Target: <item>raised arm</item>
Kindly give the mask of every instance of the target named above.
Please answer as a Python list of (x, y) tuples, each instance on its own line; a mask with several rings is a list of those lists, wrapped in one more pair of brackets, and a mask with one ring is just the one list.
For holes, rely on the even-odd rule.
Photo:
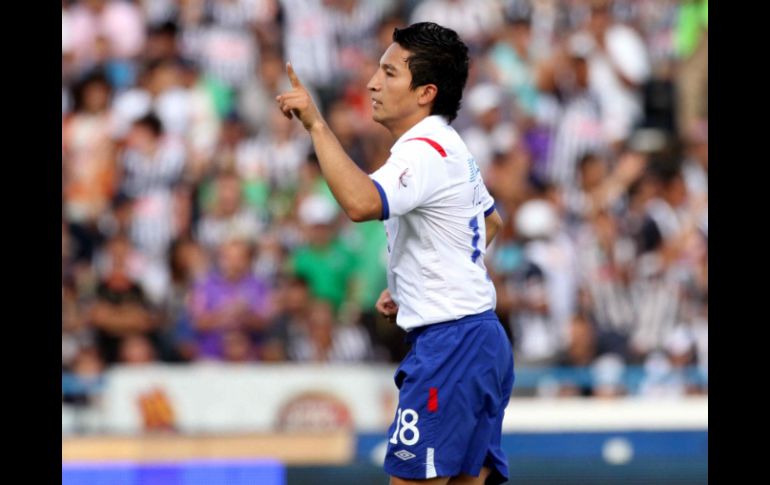
[(292, 86), (292, 91), (279, 95), (276, 99), (282, 112), (290, 119), (295, 115), (310, 134), (322, 172), (335, 198), (351, 220), (359, 222), (381, 218), (382, 204), (378, 191), (369, 176), (351, 160), (321, 115), (311, 97), (298, 78), (290, 63), (287, 63), (287, 73)]

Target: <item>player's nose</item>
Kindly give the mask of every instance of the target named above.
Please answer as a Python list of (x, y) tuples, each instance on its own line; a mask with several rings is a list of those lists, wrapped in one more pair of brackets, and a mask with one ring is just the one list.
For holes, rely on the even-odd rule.
[(380, 88), (380, 84), (377, 78), (377, 76), (375, 73), (369, 81), (366, 86), (367, 90), (375, 92), (379, 90)]

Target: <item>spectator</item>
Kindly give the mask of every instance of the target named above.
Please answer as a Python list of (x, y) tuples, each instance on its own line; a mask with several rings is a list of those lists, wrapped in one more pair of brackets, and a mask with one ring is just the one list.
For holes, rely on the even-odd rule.
[(396, 7), (395, 2), (384, 2), (377, 0), (324, 0), (325, 14), (327, 20), (334, 30), (336, 43), (335, 50), (339, 64), (337, 68), (341, 77), (356, 71), (362, 59), (380, 52), (376, 48), (376, 31), (382, 19)]
[(238, 155), (247, 135), (245, 126), (239, 115), (235, 112), (231, 112), (223, 121), (217, 142), (213, 151), (209, 169), (215, 172), (234, 172), (236, 167)]
[(283, 44), (284, 50), (284, 59), (292, 59), (292, 65), (299, 77), (319, 94), (317, 101), (324, 107), (328, 99), (333, 97), (333, 84), (336, 75), (335, 66), (339, 65), (336, 54), (333, 25), (327, 20), (326, 11), (321, 0), (279, 0), (284, 16)]
[(103, 371), (105, 367), (105, 363), (101, 357), (99, 351), (94, 347), (85, 347), (78, 352), (74, 359), (72, 366), (72, 375), (74, 378), (67, 381), (71, 387), (63, 389), (63, 402), (82, 406), (95, 403), (99, 392), (103, 384)]
[(160, 120), (165, 132), (171, 137), (181, 140), (185, 138), (193, 114), (191, 110), (196, 107), (190, 105), (189, 93), (184, 84), (186, 80), (179, 60), (160, 60), (150, 63), (145, 63), (143, 69), (138, 75), (138, 81), (136, 86), (121, 93), (116, 97), (113, 108), (113, 113), (115, 117), (114, 134), (116, 138), (122, 139), (135, 121), (154, 112)]
[(554, 321), (552, 303), (548, 297), (548, 280), (543, 268), (528, 255), (529, 242), (547, 235), (555, 225), (555, 215), (543, 201), (534, 201), (521, 206), (515, 215), (515, 230), (520, 239), (516, 242), (508, 242), (495, 253), (493, 261), (501, 276), (497, 286), (498, 294), (498, 302), (497, 311), (504, 315), (509, 323), (513, 339), (514, 350), (520, 362), (530, 365), (554, 364), (562, 347), (562, 337)]
[(114, 364), (120, 360), (120, 348), (123, 340), (133, 335), (145, 335), (158, 350), (161, 346), (158, 315), (151, 305), (140, 285), (130, 274), (129, 265), (129, 245), (124, 238), (117, 238), (110, 242), (110, 255), (106, 275), (100, 280), (97, 290), (97, 298), (90, 310), (88, 318), (95, 331), (96, 340), (102, 359), (108, 364)]
[(611, 12), (612, 0), (592, 0), (589, 16), (584, 30), (578, 34), (580, 42), (585, 42), (588, 49), (587, 57), (589, 76), (589, 86), (597, 95), (601, 106), (603, 133), (607, 140), (617, 148), (628, 138), (637, 123), (641, 121), (642, 112), (641, 87), (650, 77), (651, 69), (646, 46), (640, 35), (630, 27), (614, 21)]
[(379, 224), (375, 221), (363, 222), (348, 228), (343, 237), (350, 242), (355, 259), (352, 281), (351, 298), (346, 309), (347, 313), (340, 316), (343, 321), (358, 322), (366, 329), (372, 342), (378, 359), (389, 360), (397, 353), (400, 346), (395, 340), (402, 340), (402, 336), (391, 323), (379, 317), (374, 306), (382, 288), (387, 285), (386, 269), (387, 263), (387, 239)]
[(169, 340), (173, 342), (175, 357), (180, 360), (187, 361), (193, 360), (196, 354), (195, 337), (187, 300), (194, 286), (204, 278), (208, 272), (208, 259), (203, 249), (194, 239), (182, 238), (173, 241), (169, 249), (169, 271), (170, 277), (169, 290), (164, 309), (165, 319), (168, 324), (167, 332)]
[(585, 315), (577, 314), (570, 321), (568, 343), (561, 359), (561, 365), (584, 367), (590, 365), (597, 356), (597, 342), (595, 329), (591, 321)]
[(515, 119), (525, 130), (532, 122), (537, 113), (538, 94), (535, 76), (535, 62), (531, 40), (531, 20), (527, 17), (516, 17), (501, 28), (497, 41), (489, 49), (488, 57), (494, 80), (513, 96)]
[(238, 338), (233, 338), (230, 332), (245, 332), (249, 337), (250, 345), (257, 346), (265, 339), (270, 316), (270, 290), (265, 282), (256, 278), (250, 271), (253, 256), (251, 244), (240, 240), (231, 240), (224, 243), (218, 248), (217, 268), (196, 285), (192, 292), (189, 309), (196, 338), (198, 358), (220, 360), (232, 357), (248, 351), (232, 347), (239, 347)]
[(95, 55), (95, 41), (99, 36), (103, 36), (108, 40), (110, 48), (116, 57), (128, 59), (138, 55), (144, 46), (145, 38), (145, 31), (143, 23), (143, 14), (139, 7), (130, 1), (90, 0), (83, 0), (69, 8), (68, 21), (71, 30), (70, 43), (77, 64), (82, 66), (92, 61)]
[(144, 335), (135, 334), (128, 336), (121, 341), (119, 352), (119, 363), (123, 365), (141, 365), (156, 362), (156, 352), (150, 340)]
[(62, 164), (64, 216), (69, 224), (72, 235), (78, 242), (78, 258), (90, 259), (100, 238), (97, 227), (98, 220), (109, 207), (110, 201), (115, 192), (118, 176), (116, 168), (115, 148), (110, 135), (111, 118), (109, 108), (112, 90), (105, 77), (99, 74), (92, 74), (74, 87), (74, 113), (64, 118), (62, 129), (63, 157)]
[(370, 341), (366, 331), (357, 325), (343, 325), (335, 324), (333, 307), (327, 302), (316, 300), (310, 306), (305, 326), (292, 328), (296, 333), (290, 334), (289, 349), (290, 360), (302, 362), (350, 362), (363, 361), (371, 357), (372, 353)]
[(132, 85), (136, 76), (136, 63), (131, 59), (126, 59), (115, 57), (112, 47), (108, 39), (105, 36), (101, 35), (94, 40), (94, 50), (93, 59), (86, 64), (81, 68), (82, 72), (100, 72), (104, 73), (115, 91), (120, 92), (126, 89)]
[(339, 211), (337, 206), (326, 197), (318, 195), (311, 195), (302, 201), (299, 207), (299, 217), (304, 227), (306, 242), (297, 248), (290, 257), (289, 264), (292, 272), (308, 281), (313, 296), (330, 303), (335, 313), (339, 310), (343, 303), (350, 298), (349, 294), (355, 263), (355, 257), (349, 245), (339, 237), (335, 224)]
[(231, 363), (243, 363), (258, 360), (258, 355), (255, 347), (248, 332), (238, 329), (229, 329), (224, 331), (222, 338), (222, 360)]
[(306, 132), (287, 119), (281, 112), (271, 111), (270, 116), (270, 129), (257, 134), (255, 149), (261, 162), (267, 167), (271, 186), (278, 190), (292, 190), (296, 187), (298, 170), (310, 148), (310, 139)]
[(593, 216), (603, 204), (600, 187), (607, 177), (608, 165), (604, 158), (594, 153), (587, 153), (578, 160), (576, 174), (577, 183), (575, 187), (569, 187), (564, 191), (566, 208), (568, 213), (569, 221), (575, 223), (580, 223)]
[(270, 349), (269, 354), (275, 358), (271, 360), (287, 360), (290, 352), (290, 335), (298, 334), (302, 328), (306, 327), (312, 299), (310, 293), (307, 281), (301, 277), (285, 275), (278, 279), (275, 302), (276, 306), (276, 311), (270, 326), (272, 334), (266, 347)]
[(166, 20), (154, 24), (150, 20), (150, 26), (148, 29), (146, 43), (144, 51), (144, 57), (148, 62), (153, 63), (165, 61), (172, 61), (180, 58), (181, 54), (179, 44), (177, 40), (179, 33), (179, 27), (169, 16)]
[(677, 250), (681, 242), (681, 236), (686, 231), (694, 230), (694, 222), (686, 208), (687, 196), (687, 189), (680, 169), (676, 168), (662, 169), (658, 174), (658, 179), (660, 186), (660, 195), (649, 201), (646, 206), (646, 216), (645, 223), (642, 229), (643, 241), (642, 251), (656, 250), (660, 245), (665, 245), (671, 258), (675, 257), (673, 252)]
[(574, 245), (562, 228), (553, 204), (544, 200), (534, 199), (522, 205), (515, 216), (517, 232), (528, 240), (524, 247), (524, 255), (542, 271), (542, 286), (539, 290), (539, 309), (547, 308), (547, 319), (538, 326), (543, 335), (542, 354), (550, 358), (565, 345), (568, 327), (576, 301), (577, 290)]
[(473, 125), (462, 132), (463, 139), (465, 140), (469, 150), (473, 155), (481, 171), (485, 174), (495, 155), (510, 152), (517, 140), (517, 129), (513, 123), (503, 119), (503, 106), (506, 99), (498, 86), (490, 83), (483, 83), (476, 86), (468, 92), (466, 104), (474, 119)]
[(259, 13), (259, 6), (269, 5), (269, 1), (256, 3), (249, 1), (213, 0), (203, 5), (207, 17), (205, 22), (200, 22), (190, 33), (195, 37), (188, 36), (182, 50), (184, 57), (191, 59), (200, 65), (206, 74), (233, 89), (239, 89), (254, 70), (260, 55), (258, 42), (249, 26)]
[(366, 153), (360, 124), (358, 123), (357, 114), (352, 106), (345, 99), (341, 99), (332, 103), (328, 108), (326, 117), (330, 128), (338, 138), (340, 143), (353, 161), (363, 168), (366, 167)]
[(686, 212), (684, 205), (687, 195), (681, 172), (677, 168), (659, 173), (660, 195), (647, 202), (647, 213), (640, 233), (640, 256), (637, 260), (632, 288), (634, 303), (638, 311), (631, 343), (638, 356), (663, 348), (665, 340), (677, 324), (685, 303), (684, 282), (692, 270), (691, 265), (682, 263), (687, 253), (688, 242), (692, 237), (699, 238), (697, 230)]
[[(587, 152), (601, 152), (606, 146), (606, 137), (602, 130), (603, 114), (596, 93), (590, 88), (588, 54), (589, 46), (578, 38), (574, 38), (568, 43), (566, 53), (555, 53), (556, 69), (549, 75), (553, 78), (547, 82), (553, 85), (557, 97), (563, 98), (558, 108), (559, 115), (553, 127), (547, 166), (548, 179), (563, 188), (569, 187), (575, 183), (575, 167), (579, 158)], [(543, 86), (548, 83), (543, 79)]]
[(217, 93), (220, 89), (216, 82), (204, 76), (197, 65), (191, 61), (186, 61), (181, 64), (181, 84), (186, 93), (188, 108), (188, 124), (186, 132), (182, 132), (190, 154), (188, 164), (189, 180), (199, 181), (208, 166), (208, 161), (213, 155), (221, 130), (221, 121), (219, 115), (217, 103)]
[(78, 298), (77, 289), (73, 281), (67, 281), (62, 286), (62, 365), (63, 369), (72, 369), (77, 356), (82, 350), (94, 346), (92, 331), (87, 325), (82, 302)]
[(256, 67), (255, 73), (245, 83), (238, 95), (237, 106), (239, 112), (251, 133), (259, 133), (269, 129), (274, 99), (279, 94), (289, 88), (290, 84), (285, 75), (283, 60), (279, 52), (268, 50), (263, 53), (261, 61)]
[(175, 185), (181, 181), (185, 165), (185, 148), (172, 138), (164, 135), (164, 128), (159, 118), (152, 113), (136, 120), (126, 138), (126, 146), (121, 158), (123, 171), (121, 193), (133, 200), (133, 207), (131, 225), (131, 239), (150, 257), (160, 257), (165, 254), (171, 241), (178, 233), (178, 228), (168, 221), (174, 221), (174, 200), (172, 191)]
[(210, 252), (215, 250), (226, 241), (233, 239), (241, 239), (251, 244), (255, 243), (262, 230), (260, 220), (254, 212), (243, 204), (242, 185), (237, 175), (232, 172), (226, 171), (219, 174), (215, 180), (213, 190), (214, 203), (198, 223), (197, 236), (204, 248)]
[(585, 299), (584, 307), (588, 308), (598, 328), (599, 339), (607, 349), (622, 355), (626, 354), (627, 341), (631, 332), (636, 314), (630, 290), (630, 282), (634, 266), (635, 248), (633, 240), (628, 236), (620, 234), (617, 223), (610, 213), (602, 211), (592, 216), (578, 237), (577, 250), (578, 271)]

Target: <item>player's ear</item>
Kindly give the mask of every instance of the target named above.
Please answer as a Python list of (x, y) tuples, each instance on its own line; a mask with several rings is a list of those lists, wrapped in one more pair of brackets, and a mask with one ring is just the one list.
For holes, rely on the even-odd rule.
[(422, 106), (427, 105), (434, 102), (435, 98), (437, 94), (437, 86), (434, 84), (429, 84), (418, 87), (420, 91), (420, 95), (418, 98), (418, 103)]

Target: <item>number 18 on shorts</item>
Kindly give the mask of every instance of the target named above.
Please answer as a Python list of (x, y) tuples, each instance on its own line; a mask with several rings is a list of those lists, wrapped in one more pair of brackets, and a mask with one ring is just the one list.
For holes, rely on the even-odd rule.
[(430, 433), (425, 427), (431, 420), (427, 417), (421, 420), (420, 415), (415, 409), (398, 407), (396, 414), (396, 418), (390, 428), (390, 436), (388, 450), (388, 455), (398, 461), (397, 466), (398, 470), (390, 474), (406, 478), (410, 477), (429, 478), (437, 477), (434, 460), (435, 449), (431, 444)]

